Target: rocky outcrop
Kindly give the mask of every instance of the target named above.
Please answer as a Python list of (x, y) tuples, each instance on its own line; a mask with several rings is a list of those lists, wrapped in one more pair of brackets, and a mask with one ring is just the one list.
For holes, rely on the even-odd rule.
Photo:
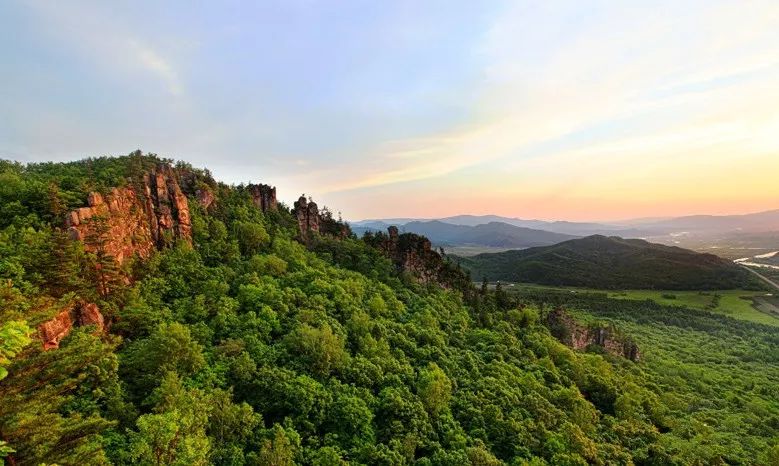
[(399, 270), (404, 272), (408, 272), (416, 276), (424, 283), (429, 283), (435, 281), (435, 270), (434, 263), (441, 258), (432, 248), (431, 242), (426, 237), (410, 233), (399, 234), (397, 226), (390, 226), (388, 229), (388, 240), (382, 245), (386, 256), (390, 258)]
[(152, 237), (157, 247), (161, 248), (168, 245), (176, 239), (182, 239), (191, 243), (191, 221), (187, 198), (183, 193), (178, 183), (176, 173), (168, 164), (160, 164), (155, 170), (144, 175), (145, 209)]
[(95, 325), (99, 333), (103, 332), (105, 328), (104, 318), (97, 305), (93, 303), (79, 302), (74, 302), (62, 309), (55, 317), (39, 326), (39, 335), (42, 341), (44, 350), (59, 348), (59, 344), (63, 338), (69, 334), (74, 325), (80, 326)]
[(444, 257), (433, 249), (430, 240), (423, 236), (412, 233), (404, 233), (400, 234), (397, 227), (391, 225), (388, 229), (388, 234), (379, 233), (367, 235), (363, 238), (367, 243), (377, 248), (388, 258), (392, 261), (398, 271), (412, 275), (420, 282), (426, 284), (434, 284), (447, 288), (467, 289), (470, 285), (470, 281), (462, 271), (454, 264), (446, 261)]
[(629, 338), (619, 333), (614, 327), (586, 325), (579, 322), (562, 309), (558, 308), (550, 312), (547, 317), (547, 325), (554, 336), (564, 344), (576, 350), (583, 350), (593, 345), (600, 347), (608, 353), (626, 358), (635, 362), (639, 361), (641, 356), (638, 346)]
[(83, 241), (87, 251), (93, 252), (99, 247), (108, 255), (112, 256), (119, 264), (136, 255), (142, 258), (148, 257), (153, 250), (168, 246), (179, 239), (191, 243), (191, 223), (188, 202), (177, 181), (176, 173), (169, 165), (160, 164), (156, 169), (144, 175), (140, 183), (113, 189), (104, 197), (99, 193), (93, 192), (88, 195), (88, 206), (71, 211), (65, 219), (71, 239)]
[(320, 233), (320, 220), (318, 207), (316, 203), (312, 201), (308, 201), (305, 196), (301, 196), (294, 204), (294, 213), (297, 219), (301, 238), (305, 240), (309, 239), (312, 233)]
[(207, 210), (213, 205), (215, 201), (215, 197), (211, 189), (206, 187), (196, 189), (195, 195), (198, 202), (203, 208)]
[(263, 184), (253, 185), (255, 184), (249, 184), (247, 188), (252, 198), (254, 204), (264, 212), (277, 209), (276, 188)]

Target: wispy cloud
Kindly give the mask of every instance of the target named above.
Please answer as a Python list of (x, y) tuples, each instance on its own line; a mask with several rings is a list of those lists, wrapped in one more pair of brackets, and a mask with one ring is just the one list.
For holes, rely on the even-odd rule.
[[(610, 156), (615, 154), (635, 164), (637, 152), (662, 158), (664, 153), (675, 154), (677, 165), (685, 165), (681, 155), (733, 140), (745, 141), (774, 127), (774, 119), (754, 119), (750, 113), (779, 104), (779, 90), (769, 84), (779, 78), (779, 10), (775, 2), (750, 2), (748, 6), (700, 4), (696, 7), (677, 3), (615, 5), (586, 14), (571, 3), (562, 9), (553, 5), (530, 6), (519, 2), (499, 17), (478, 47), (486, 59), (479, 102), (473, 110), (474, 121), (468, 126), (412, 139), (378, 144), (368, 158), (376, 161), (326, 187), (331, 191), (348, 190), (440, 177), (478, 165), (493, 163), (507, 169), (533, 154), (539, 145), (553, 143), (569, 148), (558, 154), (567, 158)], [(576, 139), (591, 128), (611, 124), (611, 133)], [(632, 122), (643, 117), (644, 128), (631, 128)], [(623, 131), (645, 133), (626, 138)], [(552, 164), (556, 153), (546, 153)]]
[(154, 78), (163, 84), (168, 93), (173, 96), (183, 96), (184, 86), (173, 60), (167, 56), (147, 37), (139, 35), (135, 28), (114, 11), (106, 4), (90, 2), (57, 2), (35, 1), (29, 3), (30, 8), (47, 27), (47, 33), (54, 40), (71, 45), (72, 49), (92, 62), (97, 69), (111, 73), (140, 72)]
[(162, 57), (158, 52), (146, 45), (139, 43), (136, 39), (131, 39), (127, 41), (129, 46), (133, 51), (133, 55), (137, 58), (139, 64), (145, 68), (150, 72), (155, 74), (166, 83), (169, 90), (172, 95), (181, 95), (184, 91), (177, 72), (169, 61)]

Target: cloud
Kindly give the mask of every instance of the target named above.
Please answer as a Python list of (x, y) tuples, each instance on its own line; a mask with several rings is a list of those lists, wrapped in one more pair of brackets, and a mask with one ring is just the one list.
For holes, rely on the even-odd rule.
[[(521, 166), (524, 159), (535, 157), (543, 146), (559, 146), (558, 152), (546, 150), (537, 164), (557, 164), (562, 157), (570, 161), (618, 157), (641, 164), (636, 154), (659, 157), (672, 153), (678, 160), (685, 153), (720, 143), (750, 140), (753, 134), (767, 135), (776, 124), (773, 118), (754, 119), (752, 113), (779, 104), (779, 91), (769, 84), (779, 78), (779, 8), (775, 2), (751, 2), (748, 8), (726, 2), (721, 4), (668, 2), (622, 5), (610, 3), (608, 8), (581, 6), (577, 3), (532, 5), (519, 1), (500, 15), (476, 47), (485, 59), (482, 84), (471, 124), (420, 137), (379, 143), (370, 150), (365, 164), (340, 176), (325, 189), (336, 192), (441, 177), (477, 166), (493, 163), (498, 171)], [(612, 131), (594, 131), (599, 127), (610, 127)], [(771, 145), (767, 137), (761, 136), (763, 145)]]
[(146, 45), (140, 44), (136, 39), (132, 39), (128, 40), (129, 47), (134, 51), (133, 55), (137, 57), (138, 62), (149, 71), (159, 76), (159, 78), (166, 82), (168, 88), (171, 94), (177, 96), (183, 94), (183, 89), (178, 74), (170, 62), (161, 57), (158, 52)]
[(173, 60), (162, 52), (161, 47), (153, 42), (148, 36), (141, 37), (129, 22), (108, 5), (89, 2), (56, 2), (34, 1), (27, 4), (41, 22), (46, 25), (42, 28), (53, 41), (59, 45), (66, 44), (74, 51), (91, 61), (97, 68), (109, 73), (141, 72), (163, 84), (167, 92), (173, 96), (183, 96), (184, 86)]

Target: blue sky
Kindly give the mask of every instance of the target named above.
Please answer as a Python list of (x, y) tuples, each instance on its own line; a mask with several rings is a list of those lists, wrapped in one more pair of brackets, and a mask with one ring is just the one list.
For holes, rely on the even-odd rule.
[(739, 212), (779, 207), (779, 189), (771, 176), (779, 167), (779, 5), (777, 1), (561, 2), (346, 1), (222, 2), (10, 2), (0, 3), (0, 157), (23, 161), (62, 160), (129, 152), (137, 148), (210, 168), (218, 178), (229, 182), (256, 181), (277, 184), (281, 198), (291, 200), (304, 191), (352, 218), (391, 216), (442, 216), (460, 213), (490, 213), (537, 218), (610, 219), (633, 216)]

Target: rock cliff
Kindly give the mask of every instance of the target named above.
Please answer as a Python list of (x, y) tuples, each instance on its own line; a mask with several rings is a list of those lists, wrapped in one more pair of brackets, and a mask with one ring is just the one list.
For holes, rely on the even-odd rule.
[(308, 201), (305, 196), (301, 196), (294, 204), (294, 214), (297, 219), (301, 238), (305, 240), (309, 239), (312, 233), (320, 233), (320, 220), (318, 207), (316, 203), (312, 201)]
[(95, 325), (100, 333), (105, 330), (104, 318), (97, 305), (93, 303), (79, 302), (74, 302), (65, 307), (52, 319), (42, 324), (38, 327), (40, 337), (42, 341), (44, 350), (54, 349), (59, 347), (59, 343), (64, 337), (68, 335), (74, 325), (80, 326)]
[(562, 309), (558, 308), (550, 312), (547, 317), (547, 325), (554, 336), (564, 344), (576, 350), (582, 350), (592, 345), (600, 347), (608, 353), (626, 358), (635, 362), (639, 361), (641, 356), (638, 346), (629, 338), (618, 333), (615, 328), (603, 326), (588, 326), (577, 321), (572, 316)]
[(387, 235), (380, 233), (368, 235), (364, 238), (368, 243), (382, 251), (383, 254), (391, 260), (399, 272), (406, 272), (417, 278), (423, 284), (435, 284), (447, 288), (467, 289), (470, 285), (470, 281), (456, 265), (446, 261), (444, 257), (433, 249), (430, 240), (423, 236), (412, 233), (404, 233), (400, 234), (397, 227), (389, 226)]
[(264, 212), (277, 209), (276, 188), (263, 184), (253, 185), (255, 184), (251, 184), (246, 187), (251, 194), (254, 204)]
[(107, 255), (112, 256), (119, 264), (136, 255), (142, 258), (148, 257), (153, 250), (169, 246), (178, 239), (191, 243), (191, 224), (188, 202), (178, 183), (175, 171), (169, 165), (160, 164), (156, 169), (143, 175), (139, 183), (131, 184), (125, 187), (114, 188), (104, 197), (99, 193), (93, 192), (88, 195), (88, 206), (71, 211), (65, 219), (71, 239), (84, 241), (86, 250), (94, 252), (97, 247), (101, 247)]

